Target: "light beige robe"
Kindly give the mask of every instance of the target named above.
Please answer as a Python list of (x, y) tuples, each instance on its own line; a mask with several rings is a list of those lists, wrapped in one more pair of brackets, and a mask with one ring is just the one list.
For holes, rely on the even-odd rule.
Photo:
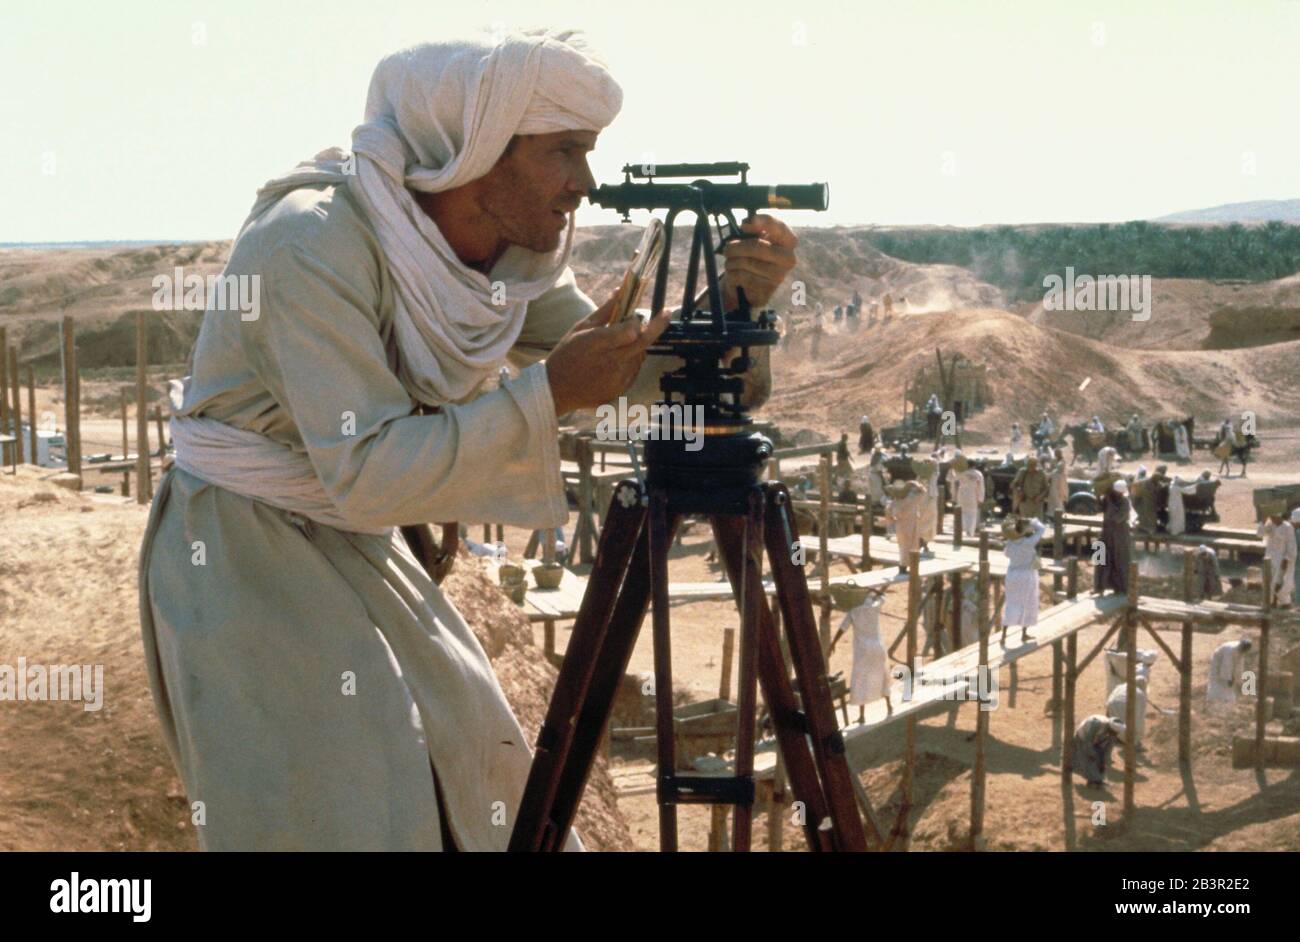
[[(151, 686), (164, 734), (192, 802), (204, 803), (199, 845), (206, 849), (441, 849), (434, 768), (456, 842), (464, 850), (504, 849), (532, 755), (478, 640), (396, 536), (366, 536), (316, 524), (174, 469), (164, 477), (154, 501), (141, 556), (140, 580), (143, 639)], [(541, 527), (560, 524), (568, 514), (559, 471), (556, 419), (539, 351), (596, 306), (569, 280), (530, 304), (521, 342), (511, 360), (524, 371), (503, 388), (422, 417), (394, 373), (393, 284), (372, 230), (345, 189), (311, 188), (296, 191), (244, 233), (234, 247), (226, 273), (261, 275), (261, 317), (243, 322), (238, 311), (205, 313), (183, 413), (208, 416), (305, 450), (328, 494), (350, 521), (377, 527), (458, 519)]]

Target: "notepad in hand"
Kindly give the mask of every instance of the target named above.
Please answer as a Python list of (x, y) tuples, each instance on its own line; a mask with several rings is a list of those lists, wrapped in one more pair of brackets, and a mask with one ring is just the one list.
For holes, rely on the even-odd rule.
[(663, 222), (653, 216), (620, 284), (608, 325), (618, 324), (634, 313), (663, 251), (665, 236)]

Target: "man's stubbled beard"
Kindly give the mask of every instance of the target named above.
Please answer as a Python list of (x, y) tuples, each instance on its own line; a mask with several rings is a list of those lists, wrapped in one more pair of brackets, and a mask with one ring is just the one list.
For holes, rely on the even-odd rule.
[(500, 184), (484, 195), (481, 201), (482, 211), (497, 225), (504, 241), (535, 251), (546, 253), (554, 251), (564, 230), (553, 228), (551, 210), (556, 200), (518, 171), (511, 162), (507, 161), (499, 166)]

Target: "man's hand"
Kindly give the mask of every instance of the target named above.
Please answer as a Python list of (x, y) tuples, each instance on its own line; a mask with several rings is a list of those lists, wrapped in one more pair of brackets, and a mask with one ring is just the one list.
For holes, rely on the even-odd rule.
[(593, 313), (570, 329), (546, 359), (546, 370), (557, 417), (578, 409), (593, 408), (609, 402), (626, 391), (638, 373), (645, 358), (647, 348), (654, 343), (669, 323), (670, 314), (662, 311), (643, 326), (640, 318), (630, 317), (620, 324), (604, 326), (612, 311), (616, 299), (612, 298)]
[(737, 302), (736, 288), (743, 288), (751, 305), (761, 307), (767, 304), (778, 288), (795, 266), (797, 237), (783, 222), (767, 214), (757, 214), (741, 223), (741, 230), (748, 234), (758, 234), (760, 238), (732, 241), (725, 246), (725, 255), (723, 284), (728, 308), (733, 308)]

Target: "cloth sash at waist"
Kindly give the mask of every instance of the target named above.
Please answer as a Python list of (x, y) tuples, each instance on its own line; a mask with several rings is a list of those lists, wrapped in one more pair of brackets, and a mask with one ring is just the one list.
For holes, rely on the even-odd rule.
[(206, 417), (172, 416), (170, 425), (177, 467), (211, 484), (340, 530), (375, 535), (388, 534), (391, 528), (365, 528), (349, 523), (339, 512), (328, 496), (307, 455), (259, 433), (237, 428)]

